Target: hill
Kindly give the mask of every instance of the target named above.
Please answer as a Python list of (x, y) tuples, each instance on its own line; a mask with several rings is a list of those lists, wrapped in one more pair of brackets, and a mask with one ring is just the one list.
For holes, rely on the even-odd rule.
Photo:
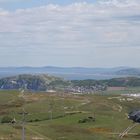
[(37, 91), (45, 91), (49, 89), (50, 88), (61, 86), (64, 86), (67, 82), (62, 79), (57, 77), (51, 76), (44, 74), (35, 75), (27, 74), (22, 74), (24, 75), (19, 75), (5, 78), (1, 78), (0, 81), (0, 88), (3, 89), (10, 89), (8, 90), (17, 89), (21, 89)]
[(140, 78), (134, 77), (123, 77), (121, 78), (116, 78), (105, 80), (91, 80), (93, 79), (85, 80), (74, 80), (70, 81), (74, 84), (72, 85), (79, 86), (87, 86), (91, 87), (89, 86), (102, 85), (114, 87), (139, 87), (140, 85)]
[(116, 78), (104, 80), (94, 80), (90, 79), (84, 80), (70, 80), (72, 81), (65, 80), (61, 78), (44, 74), (33, 74), (35, 75), (29, 74), (22, 74), (24, 75), (20, 75), (3, 78), (0, 79), (0, 89), (12, 90), (16, 89), (17, 90), (40, 91), (46, 91), (50, 90), (57, 91), (74, 92), (89, 93), (93, 93), (96, 91), (103, 91), (107, 89), (107, 87), (140, 87), (140, 78), (134, 77), (126, 77)]
[(124, 75), (135, 76), (140, 76), (140, 69), (138, 68), (125, 68), (127, 69), (122, 69), (117, 71), (116, 74), (120, 75)]

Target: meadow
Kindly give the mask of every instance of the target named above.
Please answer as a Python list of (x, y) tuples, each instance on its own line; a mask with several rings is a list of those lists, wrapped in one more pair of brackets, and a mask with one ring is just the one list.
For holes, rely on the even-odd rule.
[[(22, 116), (20, 113), (24, 110), (29, 113), (26, 117), (25, 129), (26, 140), (119, 140), (119, 133), (123, 132), (127, 127), (133, 123), (132, 121), (127, 118), (128, 113), (132, 110), (140, 107), (140, 100), (137, 98), (131, 98), (126, 96), (122, 96), (122, 92), (124, 94), (130, 92), (139, 92), (140, 88), (134, 89), (130, 88), (125, 91), (113, 91), (98, 93), (94, 95), (77, 95), (58, 93), (31, 93), (25, 92), (24, 94), (17, 91), (0, 91), (0, 122), (7, 116), (12, 119), (17, 121), (14, 123), (0, 123), (0, 135), (0, 139), (16, 140), (20, 140), (22, 132)], [(122, 139), (126, 140), (140, 140), (140, 126), (138, 126), (135, 128)]]

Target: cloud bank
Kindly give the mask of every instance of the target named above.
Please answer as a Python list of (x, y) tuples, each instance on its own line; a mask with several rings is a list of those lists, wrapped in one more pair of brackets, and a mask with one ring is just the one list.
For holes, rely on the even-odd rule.
[(140, 1), (134, 0), (101, 0), (95, 3), (80, 2), (67, 5), (59, 5), (53, 4), (45, 5), (40, 7), (36, 7), (25, 9), (18, 9), (12, 12), (0, 9), (0, 65), (32, 65), (34, 66), (43, 65), (80, 66), (87, 66), (91, 67), (96, 66), (113, 66), (126, 65), (135, 66), (139, 64), (138, 60), (140, 57), (136, 54), (140, 52), (140, 42), (139, 38), (140, 34)]

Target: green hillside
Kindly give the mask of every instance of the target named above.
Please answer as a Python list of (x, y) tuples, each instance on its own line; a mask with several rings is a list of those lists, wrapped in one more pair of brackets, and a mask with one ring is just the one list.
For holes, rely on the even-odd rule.
[[(133, 109), (140, 107), (139, 99), (134, 99), (128, 100), (128, 97), (122, 96), (119, 94), (114, 95), (110, 94), (98, 95), (75, 95), (58, 93), (52, 94), (40, 93), (36, 94), (26, 93), (22, 94), (15, 91), (0, 91), (0, 121), (7, 117), (11, 118), (11, 119), (15, 118), (16, 122), (15, 124), (7, 123), (0, 123), (0, 139), (21, 140), (21, 124), (22, 116), (18, 113), (22, 112), (23, 107), (28, 114), (26, 117), (26, 140), (38, 139), (51, 140), (119, 140), (118, 134), (128, 127), (132, 122), (127, 119), (127, 113)], [(132, 133), (123, 138), (126, 140), (136, 140), (140, 139), (140, 127), (136, 127), (136, 128), (130, 132)]]
[(122, 78), (116, 78), (105, 80), (91, 80), (93, 79), (85, 80), (72, 80), (72, 83), (77, 86), (90, 86), (88, 87), (98, 85), (103, 85), (115, 87), (139, 87), (140, 85), (140, 78), (136, 77), (124, 77)]

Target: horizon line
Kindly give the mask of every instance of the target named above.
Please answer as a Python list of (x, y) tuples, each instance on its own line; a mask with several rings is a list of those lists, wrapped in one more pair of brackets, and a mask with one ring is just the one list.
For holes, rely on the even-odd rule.
[(88, 68), (86, 69), (90, 68), (94, 68), (99, 69), (97, 68), (101, 69), (100, 68), (106, 69), (111, 68), (109, 69), (114, 68), (138, 68), (140, 67), (126, 66), (114, 66), (106, 67), (100, 66), (102, 67), (95, 67), (97, 66), (93, 67), (91, 67), (87, 66), (89, 67), (85, 66), (59, 66), (51, 65), (53, 66), (47, 65), (43, 66), (0, 66), (0, 68), (43, 68), (47, 67), (50, 68), (48, 67), (53, 68)]

